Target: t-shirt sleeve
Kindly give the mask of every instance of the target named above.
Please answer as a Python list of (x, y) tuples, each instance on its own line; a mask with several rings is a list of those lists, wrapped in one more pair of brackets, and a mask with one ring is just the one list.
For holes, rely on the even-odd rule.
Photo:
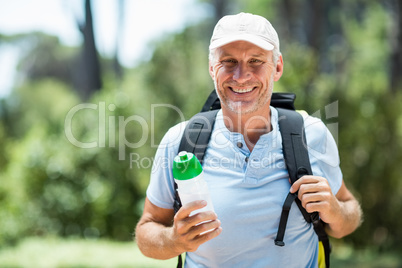
[(173, 160), (176, 154), (177, 155), (180, 142), (185, 127), (186, 121), (171, 128), (165, 135), (161, 141), (156, 152), (150, 176), (150, 181), (146, 193), (147, 197), (151, 203), (161, 208), (169, 209), (173, 209), (174, 199), (174, 181), (172, 173)]
[(325, 125), (320, 119), (309, 116), (305, 117), (305, 128), (308, 150), (313, 173), (314, 175), (321, 176), (327, 179), (334, 195), (336, 194), (342, 185), (343, 176), (340, 167), (340, 160), (337, 145), (331, 133)]

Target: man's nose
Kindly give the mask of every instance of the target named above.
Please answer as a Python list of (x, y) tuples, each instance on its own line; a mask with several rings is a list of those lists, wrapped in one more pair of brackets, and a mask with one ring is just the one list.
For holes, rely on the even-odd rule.
[(246, 64), (238, 64), (235, 69), (233, 75), (233, 80), (237, 81), (239, 83), (243, 83), (250, 79), (251, 75)]

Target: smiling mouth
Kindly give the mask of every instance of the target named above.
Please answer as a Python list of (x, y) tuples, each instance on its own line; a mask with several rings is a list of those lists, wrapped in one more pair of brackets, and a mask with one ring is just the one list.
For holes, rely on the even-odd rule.
[(257, 87), (253, 87), (239, 88), (229, 87), (231, 91), (235, 92), (236, 93), (242, 94), (247, 93), (252, 91)]

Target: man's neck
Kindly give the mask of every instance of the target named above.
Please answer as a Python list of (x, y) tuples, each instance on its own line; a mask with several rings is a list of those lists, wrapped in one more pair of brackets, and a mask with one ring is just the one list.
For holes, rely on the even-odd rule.
[(271, 111), (268, 105), (267, 109), (253, 113), (245, 114), (241, 114), (232, 112), (225, 109), (222, 109), (224, 121), (225, 125), (229, 131), (238, 133), (242, 134), (245, 140), (247, 147), (252, 151), (255, 145), (258, 141), (260, 137), (265, 134), (270, 132), (272, 128), (271, 123)]

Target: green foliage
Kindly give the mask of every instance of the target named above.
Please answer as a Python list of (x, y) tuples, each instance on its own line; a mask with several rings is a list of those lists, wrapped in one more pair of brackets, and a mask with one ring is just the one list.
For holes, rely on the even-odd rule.
[(401, 89), (397, 90), (395, 95), (389, 92), (389, 74), (386, 67), (389, 57), (389, 47), (386, 41), (387, 31), (390, 23), (384, 10), (376, 5), (368, 8), (361, 24), (353, 20), (345, 29), (350, 41), (350, 54), (349, 63), (346, 68), (343, 89), (336, 94), (340, 100), (340, 140), (339, 144), (345, 181), (354, 189), (362, 203), (363, 210), (365, 214), (365, 221), (359, 230), (347, 239), (354, 242), (358, 246), (371, 245), (381, 250), (388, 250), (401, 245), (402, 233), (399, 227), (401, 223), (400, 219), (395, 212), (400, 209), (399, 201), (402, 191), (402, 182), (397, 174), (398, 164), (402, 159), (400, 152), (402, 147), (399, 123), (401, 119), (402, 108), (400, 104), (402, 100)]
[[(8, 161), (6, 168), (2, 170), (0, 194), (3, 204), (0, 208), (0, 213), (3, 219), (0, 223), (0, 243), (17, 239), (23, 234), (32, 234), (53, 233), (68, 236), (72, 235), (90, 237), (107, 236), (122, 240), (132, 240), (133, 224), (139, 219), (137, 204), (143, 196), (135, 173), (129, 169), (128, 161), (119, 161), (119, 147), (111, 144), (116, 142), (105, 135), (106, 129), (101, 129), (101, 120), (124, 118), (131, 116), (129, 109), (122, 109), (114, 104), (116, 108), (114, 114), (105, 108), (103, 118), (101, 112), (101, 107), (115, 101), (115, 93), (105, 91), (102, 96), (95, 96), (90, 104), (96, 107), (79, 110), (73, 114), (70, 112), (81, 103), (76, 95), (62, 84), (54, 80), (42, 80), (41, 82), (27, 83), (17, 90), (8, 101), (6, 122), (11, 122), (7, 126), (9, 134), (5, 143), (4, 152)], [(96, 140), (96, 145), (91, 148), (73, 145), (74, 140), (87, 144)], [(108, 133), (118, 137), (119, 126), (117, 123)], [(121, 150), (124, 158), (128, 158), (129, 152)], [(67, 118), (69, 114), (73, 116), (69, 126)], [(110, 142), (102, 146), (102, 141)], [(67, 132), (71, 129), (72, 136)]]
[(6, 36), (4, 39), (4, 43), (12, 45), (19, 50), (21, 59), (19, 63), (19, 68), (25, 77), (35, 81), (45, 78), (54, 78), (63, 82), (68, 85), (72, 86), (77, 83), (77, 75), (73, 71), (77, 69), (78, 63), (77, 56), (79, 52), (79, 48), (62, 46), (58, 38), (54, 36), (50, 36), (40, 32), (31, 32), (33, 33), (20, 34), (12, 36)]
[(156, 44), (154, 52), (150, 61), (139, 67), (139, 70), (143, 68), (146, 87), (146, 99), (149, 104), (165, 104), (172, 105), (171, 109), (167, 107), (155, 110), (155, 127), (151, 130), (155, 135), (158, 142), (168, 129), (176, 123), (190, 118), (192, 115), (201, 110), (203, 104), (208, 95), (213, 89), (213, 83), (208, 71), (208, 38), (209, 32), (206, 31), (208, 24), (202, 24), (187, 28), (181, 33), (167, 37)]

